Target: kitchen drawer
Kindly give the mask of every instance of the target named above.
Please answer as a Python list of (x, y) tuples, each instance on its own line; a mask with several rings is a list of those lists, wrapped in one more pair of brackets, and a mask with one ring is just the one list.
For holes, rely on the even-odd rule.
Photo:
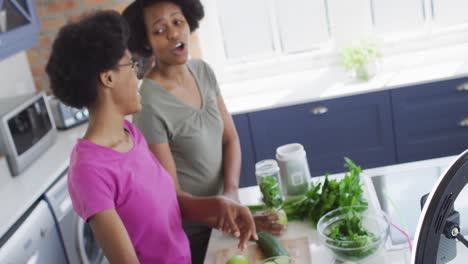
[(320, 176), (327, 172), (332, 173), (345, 171), (343, 165), (345, 156), (349, 157), (364, 168), (376, 167), (395, 163), (396, 159), (395, 153), (389, 90), (361, 95), (352, 96), (293, 106), (251, 113), (249, 115), (255, 149), (256, 160), (275, 158), (276, 148), (281, 145), (295, 142), (303, 144), (307, 153), (310, 171), (312, 176)]
[(468, 147), (468, 78), (460, 78), (451, 80), (435, 82), (396, 89), (391, 91), (397, 154), (397, 160), (399, 163), (433, 158), (458, 154)]
[(256, 185), (255, 170), (254, 166), (255, 166), (254, 148), (252, 143), (250, 126), (248, 116), (247, 114), (242, 114), (238, 115), (234, 115), (233, 118), (236, 127), (240, 142), (241, 148), (242, 157), (241, 172), (240, 178), (239, 187), (246, 187)]

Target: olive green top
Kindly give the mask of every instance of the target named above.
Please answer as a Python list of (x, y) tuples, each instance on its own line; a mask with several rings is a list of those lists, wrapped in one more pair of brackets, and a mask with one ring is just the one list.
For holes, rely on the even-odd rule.
[(224, 181), (223, 172), (222, 137), (224, 128), (222, 118), (217, 103), (217, 98), (220, 94), (219, 87), (212, 69), (202, 60), (189, 60), (187, 64), (188, 68), (194, 77), (199, 88), (202, 100), (202, 105), (200, 109), (183, 102), (151, 79), (143, 79), (140, 90), (142, 101), (142, 111), (134, 115), (133, 121), (143, 134), (149, 144), (168, 143), (174, 158), (179, 182), (182, 190), (196, 196), (208, 196), (222, 194)]
[(183, 102), (151, 79), (143, 79), (140, 91), (142, 99), (142, 111), (134, 116), (134, 123), (141, 131), (149, 144), (169, 143), (176, 165), (178, 177), (182, 190), (197, 196), (205, 196), (221, 194), (223, 184), (222, 169), (222, 148), (223, 122), (217, 104), (217, 98), (220, 94), (219, 88), (213, 72), (206, 63), (200, 60), (190, 60), (187, 64), (199, 87), (203, 105), (198, 109)]
[[(202, 60), (189, 60), (187, 64), (188, 68), (194, 77), (199, 89), (202, 100), (202, 107), (198, 109), (182, 101), (151, 79), (143, 79), (140, 89), (142, 111), (134, 115), (133, 122), (142, 132), (149, 144), (155, 144), (168, 143), (175, 161), (180, 186), (182, 190), (196, 196), (208, 196), (222, 194), (224, 182), (223, 169), (223, 148), (222, 143), (224, 124), (218, 107), (217, 98), (220, 94), (219, 87), (212, 69)], [(200, 228), (195, 228), (188, 229), (188, 225), (184, 222), (184, 227), (188, 234), (198, 232)]]

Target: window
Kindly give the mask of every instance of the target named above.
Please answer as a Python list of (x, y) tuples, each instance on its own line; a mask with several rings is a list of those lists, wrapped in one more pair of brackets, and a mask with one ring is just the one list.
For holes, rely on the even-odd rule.
[(304, 52), (320, 48), (326, 44), (330, 36), (329, 32), (327, 6), (325, 0), (276, 0), (276, 4), (275, 8), (277, 17), (278, 28), (282, 51), (283, 53), (288, 54)]
[(328, 41), (329, 35), (328, 21), (326, 6), (326, 0), (235, 0), (218, 0), (219, 20), (223, 37), (223, 43), (226, 57), (231, 62), (241, 62), (270, 57), (275, 54), (289, 54), (308, 51), (316, 49)]
[(371, 0), (371, 5), (373, 13), (373, 23), (375, 28), (378, 33), (392, 33), (416, 30), (421, 30), (424, 26), (425, 19), (424, 8), (424, 1), (420, 0)]
[(219, 16), (223, 37), (226, 56), (230, 61), (244, 61), (249, 59), (264, 58), (273, 54), (274, 50), (271, 21), (268, 0), (238, 0), (234, 1), (230, 0), (219, 0)]
[[(31, 16), (29, 13), (28, 7), (26, 1), (24, 0), (23, 1), (5, 0), (3, 4), (4, 5), (0, 5), (0, 29), (0, 33), (4, 33), (8, 31), (11, 31), (23, 26), (28, 25), (31, 21)], [(0, 0), (0, 4), (3, 3)]]
[(432, 14), (434, 21), (435, 25), (439, 27), (450, 26), (468, 23), (468, 1), (464, 0), (431, 0), (432, 8)]
[(402, 52), (464, 42), (468, 41), (468, 0), (291, 0), (202, 0), (205, 7), (206, 15), (200, 29), (200, 44), (203, 56), (214, 68), (220, 81), (229, 81), (242, 80), (274, 75), (286, 72), (301, 71), (320, 66), (329, 65), (338, 61), (338, 53), (343, 46), (370, 36), (377, 36), (390, 53)]
[(350, 42), (372, 33), (372, 20), (371, 11), (369, 3), (369, 0), (355, 0), (351, 1), (335, 0), (327, 0), (330, 14), (330, 23), (332, 39), (337, 47), (348, 44)]

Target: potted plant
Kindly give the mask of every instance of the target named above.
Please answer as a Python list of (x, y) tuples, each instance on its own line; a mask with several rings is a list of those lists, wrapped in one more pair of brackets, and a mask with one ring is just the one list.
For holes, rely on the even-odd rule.
[(353, 77), (362, 80), (367, 81), (375, 75), (377, 71), (377, 64), (379, 60), (382, 56), (379, 46), (374, 42), (366, 41), (362, 41), (357, 45), (351, 45), (344, 48), (341, 53), (342, 60), (342, 64), (346, 70), (350, 71)]

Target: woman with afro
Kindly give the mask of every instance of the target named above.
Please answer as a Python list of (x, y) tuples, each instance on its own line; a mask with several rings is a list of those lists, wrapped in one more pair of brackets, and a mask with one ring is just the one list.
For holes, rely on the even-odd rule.
[[(134, 116), (133, 122), (141, 130), (149, 144), (149, 148), (160, 161), (173, 178), (178, 193), (186, 193), (196, 196), (207, 196), (221, 194), (238, 202), (238, 193), (241, 159), (239, 139), (231, 116), (227, 110), (214, 73), (208, 64), (199, 59), (189, 59), (190, 34), (198, 28), (199, 22), (204, 17), (204, 9), (199, 0), (137, 0), (128, 6), (123, 13), (130, 26), (131, 34), (129, 41), (129, 49), (135, 56), (146, 58), (153, 62), (152, 66), (145, 74), (141, 85), (142, 111)], [(184, 221), (184, 229), (189, 237), (193, 263), (203, 263), (211, 231), (209, 227)], [(278, 216), (270, 215), (255, 217), (257, 229), (279, 234), (285, 227), (274, 223)]]

